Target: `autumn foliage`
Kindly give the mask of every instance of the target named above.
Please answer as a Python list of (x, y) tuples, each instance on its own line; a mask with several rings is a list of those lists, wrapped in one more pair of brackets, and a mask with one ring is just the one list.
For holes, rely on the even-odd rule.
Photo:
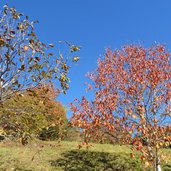
[[(35, 25), (39, 23), (38, 21), (30, 21), (29, 17), (20, 12), (15, 8), (4, 5), (0, 12), (0, 87), (0, 124), (2, 129), (9, 135), (20, 137), (24, 143), (25, 139), (32, 134), (36, 135), (40, 132), (42, 128), (45, 129), (44, 133), (48, 135), (48, 140), (55, 131), (55, 137), (60, 137), (63, 127), (67, 122), (65, 110), (61, 103), (54, 100), (59, 93), (66, 93), (69, 88), (69, 84), (70, 80), (68, 76), (68, 72), (71, 67), (71, 63), (79, 61), (79, 57), (74, 53), (80, 50), (80, 46), (73, 45), (65, 41), (59, 41), (57, 47), (55, 44), (42, 42), (39, 38), (35, 31)], [(64, 54), (62, 50), (66, 50)], [(52, 82), (55, 87), (52, 86)], [(53, 129), (50, 132), (49, 129)]]
[(65, 93), (69, 87), (69, 83), (68, 72), (70, 68), (70, 64), (79, 60), (78, 56), (73, 55), (76, 51), (80, 50), (80, 47), (72, 44), (60, 42), (60, 46), (65, 45), (67, 46), (66, 51), (68, 51), (67, 56), (63, 55), (57, 47), (53, 43), (48, 44), (40, 40), (35, 31), (35, 25), (39, 21), (30, 21), (29, 17), (18, 11), (14, 7), (10, 8), (8, 5), (4, 5), (3, 9), (0, 12), (0, 52), (1, 50), (0, 59), (0, 103), (11, 97), (15, 92), (17, 92), (36, 87), (41, 83), (48, 83), (52, 81), (61, 91), (61, 92)]
[[(93, 83), (87, 87), (94, 91), (94, 98), (92, 101), (88, 100), (84, 97), (80, 100), (76, 99), (76, 102), (71, 103), (71, 109), (73, 113), (73, 116), (71, 121), (74, 126), (80, 128), (85, 138), (86, 143), (93, 138), (97, 140), (105, 135), (112, 140), (110, 142), (118, 142), (121, 144), (132, 144), (132, 150), (136, 150), (141, 152), (140, 158), (149, 166), (159, 167), (160, 157), (159, 148), (167, 146), (171, 143), (171, 97), (171, 55), (163, 45), (155, 45), (149, 48), (145, 48), (141, 46), (132, 45), (128, 45), (119, 50), (112, 51), (108, 48), (103, 59), (98, 59), (98, 66), (95, 72), (87, 74)], [(130, 156), (134, 156), (134, 152)]]
[[(41, 85), (36, 88), (15, 94), (12, 98), (4, 102), (0, 112), (0, 125), (9, 137), (18, 138), (23, 141), (24, 138), (26, 140), (32, 136), (40, 138), (39, 136), (40, 134), (43, 136), (44, 140), (57, 139), (61, 138), (64, 133), (65, 128), (67, 120), (66, 116), (66, 112), (64, 108), (60, 102), (55, 101), (57, 93), (52, 85)], [(51, 129), (51, 132), (48, 130)]]

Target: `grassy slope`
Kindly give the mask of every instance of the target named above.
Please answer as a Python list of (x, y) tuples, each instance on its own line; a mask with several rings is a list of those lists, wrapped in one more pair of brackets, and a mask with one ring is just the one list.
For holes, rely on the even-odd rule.
[[(130, 149), (124, 146), (115, 145), (115, 146), (107, 144), (95, 144), (88, 150), (84, 149), (78, 150), (79, 142), (67, 142), (67, 141), (59, 143), (55, 142), (46, 142), (38, 141), (26, 146), (21, 146), (8, 143), (0, 143), (0, 171), (20, 170), (25, 171), (56, 171), (64, 171), (62, 170), (71, 171), (111, 171), (116, 170), (120, 171), (129, 170), (136, 170), (134, 171), (142, 170), (141, 167), (140, 161), (137, 159), (134, 160), (130, 159)], [(163, 151), (164, 155), (164, 159), (169, 162), (171, 158), (171, 148)], [(171, 167), (164, 165), (171, 171)]]

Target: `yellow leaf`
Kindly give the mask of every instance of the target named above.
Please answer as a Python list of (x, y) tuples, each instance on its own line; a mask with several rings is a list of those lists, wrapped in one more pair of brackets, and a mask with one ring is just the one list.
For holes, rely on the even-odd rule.
[(27, 51), (29, 47), (28, 46), (24, 46), (23, 48), (25, 52)]
[(146, 168), (150, 166), (150, 164), (147, 160), (145, 163), (145, 166)]
[(132, 115), (133, 118), (136, 119), (137, 119), (137, 116), (136, 115)]

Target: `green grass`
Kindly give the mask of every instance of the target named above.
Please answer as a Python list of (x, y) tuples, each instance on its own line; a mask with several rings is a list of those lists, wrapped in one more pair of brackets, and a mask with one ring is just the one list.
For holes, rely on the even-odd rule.
[[(108, 144), (93, 144), (88, 150), (85, 148), (78, 149), (79, 142), (72, 142), (64, 141), (60, 143), (56, 142), (43, 142), (37, 140), (26, 146), (17, 145), (10, 142), (0, 143), (0, 171), (45, 171), (115, 171), (113, 170), (120, 171), (138, 171), (143, 170), (141, 164), (140, 160), (138, 158), (132, 159), (130, 157), (130, 151), (129, 147), (116, 145), (115, 146)], [(171, 166), (169, 164), (169, 160), (171, 157), (171, 149), (163, 149), (164, 158), (168, 158), (168, 161), (164, 162), (164, 170), (171, 170)]]

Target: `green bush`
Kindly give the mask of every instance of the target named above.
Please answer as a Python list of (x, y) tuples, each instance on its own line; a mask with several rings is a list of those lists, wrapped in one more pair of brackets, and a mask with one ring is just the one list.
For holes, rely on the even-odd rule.
[(58, 139), (62, 137), (60, 136), (62, 136), (58, 126), (57, 126), (53, 125), (55, 126), (50, 126), (42, 129), (39, 134), (38, 138), (41, 140), (46, 141), (50, 140), (51, 141), (57, 140)]
[(81, 141), (80, 132), (77, 128), (71, 127), (73, 126), (68, 125), (66, 128), (65, 138), (64, 136), (63, 140), (68, 141)]

